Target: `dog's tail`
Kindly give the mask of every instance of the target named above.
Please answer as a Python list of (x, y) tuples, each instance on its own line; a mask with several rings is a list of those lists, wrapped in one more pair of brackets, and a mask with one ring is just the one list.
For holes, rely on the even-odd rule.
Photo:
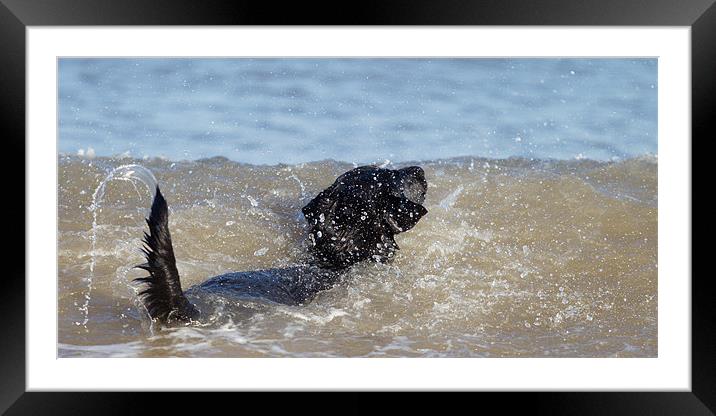
[(175, 259), (168, 224), (169, 213), (167, 203), (157, 186), (149, 218), (145, 220), (149, 227), (149, 234), (144, 233), (144, 246), (142, 250), (148, 262), (135, 266), (149, 272), (149, 276), (133, 280), (146, 284), (144, 288), (138, 295), (152, 319), (163, 324), (189, 321), (198, 314), (197, 310), (187, 299), (183, 294)]

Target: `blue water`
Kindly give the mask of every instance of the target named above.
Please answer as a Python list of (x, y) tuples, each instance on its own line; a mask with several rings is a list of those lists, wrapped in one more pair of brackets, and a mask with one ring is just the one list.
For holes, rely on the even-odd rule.
[(59, 152), (68, 154), (87, 153), (103, 156), (161, 157), (176, 160), (223, 156), (236, 161), (258, 164), (295, 163), (327, 159), (355, 162), (426, 160), (459, 156), (512, 157), (612, 160), (657, 153), (657, 59), (71, 59), (59, 59)]

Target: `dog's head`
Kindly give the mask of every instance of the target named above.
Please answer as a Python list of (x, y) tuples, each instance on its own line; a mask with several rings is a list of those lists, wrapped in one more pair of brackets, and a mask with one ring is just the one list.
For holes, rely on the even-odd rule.
[(322, 266), (332, 268), (344, 268), (366, 259), (384, 261), (392, 258), (395, 252), (399, 248), (394, 240), (394, 235), (411, 229), (428, 211), (422, 206), (427, 188), (423, 169), (416, 166), (396, 170), (380, 168), (372, 166), (362, 166), (349, 171), (338, 177), (332, 185), (320, 193), (301, 210), (311, 227), (309, 237), (312, 252)]

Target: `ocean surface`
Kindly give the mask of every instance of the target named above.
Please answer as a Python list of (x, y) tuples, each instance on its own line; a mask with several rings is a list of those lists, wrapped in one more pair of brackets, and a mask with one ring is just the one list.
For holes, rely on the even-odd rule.
[[(657, 253), (658, 223), (656, 60), (590, 59), (89, 59), (59, 59), (58, 220), (58, 357), (657, 357)], [(178, 267), (184, 289), (224, 272), (291, 266), (306, 256), (306, 223), (299, 209), (343, 172), (368, 162), (395, 168), (416, 164), (424, 167), (429, 185), (425, 203), (428, 213), (413, 229), (395, 237), (401, 249), (391, 265), (367, 263), (354, 266), (340, 284), (303, 306), (281, 306), (256, 300), (224, 305), (205, 324), (173, 329), (155, 328), (142, 313), (131, 279), (146, 275), (132, 266), (144, 262), (140, 249), (155, 179), (170, 204), (170, 225)]]
[(392, 161), (439, 159), (461, 156), (506, 157), (612, 160), (657, 153), (657, 60), (649, 59), (229, 59), (59, 59), (59, 152), (72, 155), (91, 148), (94, 154), (103, 156), (162, 157), (172, 160), (190, 160), (218, 156), (253, 164), (298, 163), (328, 159), (365, 163), (388, 159)]

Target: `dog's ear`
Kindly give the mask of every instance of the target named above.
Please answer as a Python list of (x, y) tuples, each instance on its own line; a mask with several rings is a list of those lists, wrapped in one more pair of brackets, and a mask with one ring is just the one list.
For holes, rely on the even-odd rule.
[(414, 227), (417, 223), (428, 211), (421, 205), (413, 202), (404, 197), (391, 196), (388, 199), (384, 212), (384, 220), (392, 230), (393, 232), (398, 233), (406, 231)]
[(347, 172), (338, 177), (329, 187), (322, 191), (304, 207), (302, 209), (305, 218), (312, 227), (320, 222), (320, 215), (323, 214), (327, 218), (329, 214), (335, 211), (336, 207), (336, 202), (343, 197), (346, 189), (345, 182), (360, 171), (361, 167)]
[(336, 199), (330, 197), (336, 185), (335, 184), (321, 192), (305, 206), (302, 209), (304, 216), (310, 225), (316, 225), (320, 220), (320, 215), (331, 211), (331, 208), (336, 204)]

